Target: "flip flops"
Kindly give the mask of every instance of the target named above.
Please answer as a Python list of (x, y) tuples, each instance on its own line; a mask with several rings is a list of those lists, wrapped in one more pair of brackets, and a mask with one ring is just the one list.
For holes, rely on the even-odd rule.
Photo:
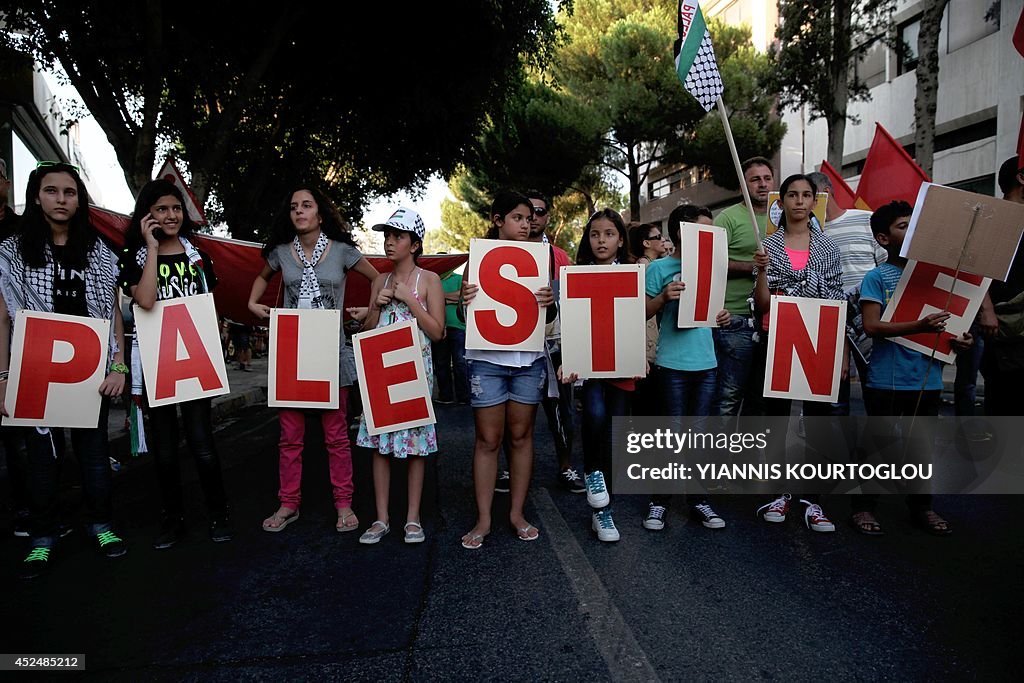
[[(293, 514), (282, 514), (282, 510), (291, 510), (283, 507), (263, 521), (262, 527), (264, 531), (275, 533), (282, 531), (290, 524), (298, 519), (300, 515), (298, 510), (291, 511)], [(270, 526), (271, 521), (277, 526)]]
[[(353, 511), (344, 512), (340, 509), (338, 509), (338, 517), (336, 525), (336, 532), (343, 533), (358, 530), (358, 519)], [(355, 520), (350, 524), (347, 520)]]
[[(539, 530), (531, 524), (527, 524), (524, 528), (516, 528), (517, 539), (526, 542), (536, 541), (539, 537)], [(536, 535), (530, 536), (530, 530), (537, 531)]]
[(478, 550), (482, 548), (486, 534), (468, 533), (461, 542), (463, 548), (471, 550)]

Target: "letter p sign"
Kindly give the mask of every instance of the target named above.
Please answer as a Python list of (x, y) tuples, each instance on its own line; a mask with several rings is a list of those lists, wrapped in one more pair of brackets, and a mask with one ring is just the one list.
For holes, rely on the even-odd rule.
[(5, 403), (10, 416), (2, 418), (3, 425), (92, 428), (97, 426), (101, 402), (99, 387), (105, 375), (110, 322), (106, 320), (23, 310), (17, 313), (12, 347), (11, 370)]

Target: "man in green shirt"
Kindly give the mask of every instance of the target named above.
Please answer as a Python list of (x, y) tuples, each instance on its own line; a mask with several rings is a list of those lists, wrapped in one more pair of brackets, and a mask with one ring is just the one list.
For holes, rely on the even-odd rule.
[[(743, 414), (759, 414), (762, 387), (754, 386), (758, 373), (752, 373), (756, 328), (749, 301), (754, 284), (753, 273), (753, 255), (760, 246), (751, 224), (749, 212), (743, 201), (722, 211), (714, 222), (727, 230), (729, 267), (725, 306), (732, 316), (728, 326), (713, 329), (718, 368), (718, 389), (715, 403), (718, 414), (731, 416)], [(765, 237), (768, 215), (768, 195), (775, 187), (774, 171), (770, 161), (763, 157), (754, 157), (743, 162), (741, 168), (758, 223), (758, 233), (761, 239)]]
[(469, 389), (467, 369), (465, 358), (465, 323), (458, 319), (457, 311), (459, 295), (462, 284), (462, 276), (453, 271), (441, 278), (442, 288), (445, 294), (446, 334), (442, 340), (432, 343), (432, 352), (434, 361), (435, 377), (438, 389), (438, 403), (450, 404), (456, 401), (461, 404), (469, 404)]

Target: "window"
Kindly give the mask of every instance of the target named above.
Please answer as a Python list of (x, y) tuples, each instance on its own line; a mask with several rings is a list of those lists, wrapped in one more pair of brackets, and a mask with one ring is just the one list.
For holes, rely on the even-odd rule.
[(989, 3), (982, 3), (975, 0), (950, 0), (943, 17), (942, 30), (940, 37), (940, 51), (943, 47), (948, 54), (998, 31), (1000, 27), (999, 12), (988, 12)]
[(900, 26), (897, 33), (897, 52), (898, 74), (904, 74), (916, 68), (918, 62), (917, 51), (918, 36), (920, 31), (920, 16), (913, 20)]
[(877, 39), (857, 48), (857, 57), (854, 67), (857, 80), (867, 87), (872, 88), (885, 82), (886, 78), (886, 58), (887, 52), (884, 43)]
[(995, 173), (974, 178), (946, 184), (950, 187), (967, 191), (991, 196), (995, 196), (996, 182), (996, 178)]

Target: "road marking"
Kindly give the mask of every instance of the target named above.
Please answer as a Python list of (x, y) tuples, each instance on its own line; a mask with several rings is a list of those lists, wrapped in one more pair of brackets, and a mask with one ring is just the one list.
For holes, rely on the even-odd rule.
[(552, 547), (578, 598), (579, 609), (585, 620), (587, 628), (608, 668), (613, 681), (646, 681), (655, 682), (660, 680), (646, 655), (576, 540), (546, 488), (538, 487), (531, 490), (531, 500), (540, 518), (544, 532), (550, 537)]

